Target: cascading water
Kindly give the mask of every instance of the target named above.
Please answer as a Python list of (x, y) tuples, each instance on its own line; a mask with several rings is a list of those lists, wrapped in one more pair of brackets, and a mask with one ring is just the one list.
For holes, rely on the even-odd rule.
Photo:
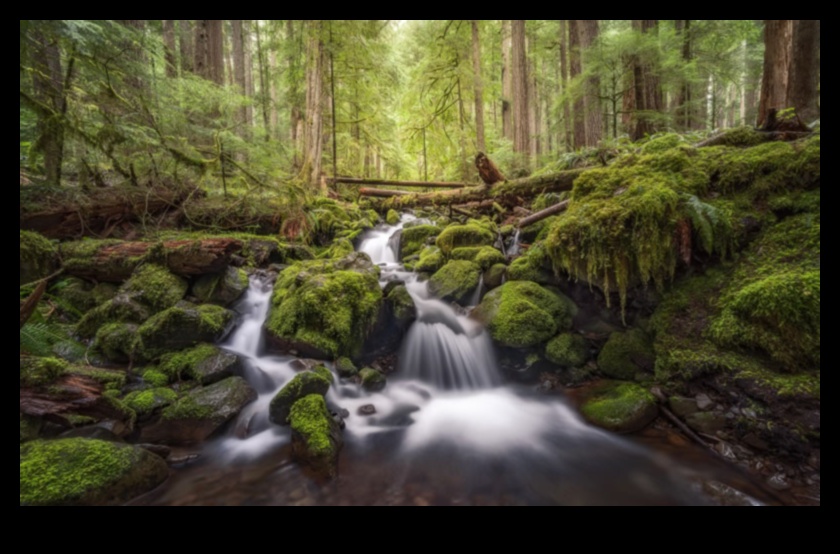
[(513, 238), (512, 244), (507, 253), (508, 258), (513, 258), (519, 256), (521, 252), (521, 246), (520, 242), (521, 230), (517, 229)]

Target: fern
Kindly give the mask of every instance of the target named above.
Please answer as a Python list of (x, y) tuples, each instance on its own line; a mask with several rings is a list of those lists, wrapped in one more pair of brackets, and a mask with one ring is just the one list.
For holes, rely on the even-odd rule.
[(729, 214), (719, 208), (703, 202), (695, 196), (689, 196), (686, 202), (687, 215), (691, 220), (694, 229), (697, 242), (704, 252), (710, 255), (717, 253), (724, 256), (729, 252), (732, 233), (732, 229)]
[(87, 349), (84, 345), (69, 338), (67, 333), (61, 327), (41, 322), (30, 322), (20, 329), (20, 352), (34, 356), (45, 357), (58, 356), (70, 360), (80, 360), (85, 357)]

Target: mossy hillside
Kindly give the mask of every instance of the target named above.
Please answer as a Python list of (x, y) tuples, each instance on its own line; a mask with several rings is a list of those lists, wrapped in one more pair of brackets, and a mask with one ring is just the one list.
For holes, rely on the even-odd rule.
[(503, 254), (493, 247), (483, 246), (485, 247), (475, 247), (457, 248), (452, 252), (451, 259), (454, 260), (469, 261), (477, 264), (485, 271), (498, 264), (505, 264), (506, 260)]
[(20, 446), (20, 506), (90, 506), (119, 505), (153, 489), (167, 479), (169, 474), (168, 467), (162, 459), (144, 450), (130, 446), (85, 439), (68, 439), (48, 442), (41, 441), (28, 443)]
[(451, 256), (454, 250), (458, 248), (471, 247), (493, 246), (496, 241), (496, 235), (485, 226), (477, 222), (471, 222), (466, 225), (459, 225), (451, 226), (441, 232), (436, 241), (437, 246), (441, 249), (445, 256)]
[(20, 230), (20, 286), (45, 278), (55, 272), (58, 266), (58, 250), (54, 244), (44, 237), (36, 233)]
[(622, 333), (613, 333), (599, 354), (598, 361), (599, 368), (602, 373), (614, 379), (627, 380), (633, 380), (639, 373), (652, 372), (655, 368), (655, 352), (650, 338), (640, 329), (633, 329)]
[(177, 306), (153, 316), (138, 329), (138, 340), (136, 354), (142, 360), (153, 361), (170, 352), (179, 351), (204, 343), (214, 343), (224, 338), (233, 324), (233, 313), (218, 306), (206, 305), (197, 306), (186, 303), (182, 303)]
[(310, 395), (296, 402), (292, 408), (289, 420), (292, 429), (293, 439), (293, 453), (298, 462), (302, 463), (318, 477), (324, 479), (336, 478), (338, 457), (342, 446), (340, 431), (337, 424), (330, 415), (324, 398), (319, 395)]
[(477, 317), (486, 324), (494, 341), (503, 346), (515, 348), (525, 348), (534, 347), (544, 343), (554, 337), (560, 332), (570, 330), (577, 309), (573, 302), (560, 294), (526, 281), (509, 282), (487, 294), (476, 312)]
[(565, 368), (579, 368), (584, 366), (589, 358), (589, 349), (585, 339), (580, 335), (569, 333), (565, 333), (556, 337), (549, 342), (546, 347), (546, 358), (552, 363)]
[(448, 301), (453, 301), (463, 305), (468, 300), (479, 285), (482, 272), (481, 267), (470, 261), (451, 261), (435, 274), (429, 282), (429, 290), (433, 295)]
[(655, 397), (645, 389), (634, 383), (626, 383), (604, 382), (586, 393), (581, 412), (590, 423), (613, 432), (624, 434), (637, 432), (642, 430), (658, 417), (658, 407)]
[(312, 371), (308, 371), (297, 375), (281, 389), (271, 402), (269, 410), (270, 421), (277, 425), (287, 425), (292, 408), (296, 402), (311, 395), (326, 396), (332, 383), (332, 375), (328, 378), (320, 373)]
[(345, 263), (349, 258), (336, 262), (316, 262), (299, 264), (284, 271), (278, 279), (272, 301), (273, 305), (267, 324), (270, 339), (286, 342), (288, 346), (307, 348), (313, 355), (317, 354), (326, 357), (355, 356), (376, 324), (383, 301), (383, 294), (378, 282), (378, 270), (367, 258), (357, 259), (353, 264)]
[(400, 251), (400, 259), (404, 260), (410, 257), (418, 254), (428, 245), (430, 240), (438, 237), (442, 233), (442, 228), (432, 225), (420, 225), (403, 229), (401, 234)]

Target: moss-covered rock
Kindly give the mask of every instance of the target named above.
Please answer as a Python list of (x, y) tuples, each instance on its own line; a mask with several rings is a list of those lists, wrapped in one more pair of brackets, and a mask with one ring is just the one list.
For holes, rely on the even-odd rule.
[(202, 276), (193, 286), (193, 293), (202, 303), (218, 305), (224, 307), (228, 307), (241, 298), (249, 287), (249, 278), (245, 270), (230, 267), (222, 274)]
[(585, 365), (589, 357), (589, 349), (585, 339), (580, 335), (568, 333), (564, 333), (556, 337), (549, 342), (546, 348), (546, 358), (551, 362), (565, 368), (579, 368)]
[(484, 285), (488, 290), (492, 290), (503, 285), (507, 277), (508, 266), (502, 264), (496, 264), (484, 272)]
[(353, 361), (348, 358), (344, 357), (336, 361), (336, 370), (338, 373), (339, 377), (344, 378), (342, 379), (352, 378), (358, 375), (358, 369), (353, 362)]
[(149, 417), (171, 405), (177, 401), (178, 395), (172, 389), (164, 388), (156, 388), (143, 391), (136, 391), (129, 394), (122, 401), (136, 413), (141, 420)]
[(189, 285), (185, 280), (172, 274), (166, 268), (153, 264), (146, 264), (137, 269), (132, 276), (121, 288), (121, 292), (129, 296), (135, 301), (147, 306), (153, 314), (172, 307), (182, 300), (186, 294)]
[(266, 325), (269, 347), (277, 351), (296, 351), (305, 356), (322, 359), (333, 359), (343, 356), (354, 357), (359, 354), (367, 338), (377, 324), (383, 301), (383, 293), (378, 281), (379, 271), (365, 255), (354, 255), (336, 262), (312, 262), (299, 264), (284, 271), (278, 279), (272, 301), (272, 308)]
[(432, 275), (441, 269), (446, 264), (446, 260), (438, 247), (427, 247), (420, 254), (419, 260), (414, 265), (413, 270), (418, 273)]
[(55, 245), (44, 237), (36, 233), (20, 230), (20, 286), (40, 280), (54, 273), (58, 267), (58, 251)]
[(453, 251), (451, 256), (453, 260), (461, 260), (474, 262), (481, 267), (485, 271), (498, 264), (505, 264), (506, 260), (503, 254), (493, 247), (483, 246), (485, 247), (473, 247), (457, 248)]
[(394, 319), (399, 327), (404, 330), (408, 328), (417, 318), (417, 309), (414, 301), (407, 289), (404, 285), (399, 285), (390, 290), (386, 296), (386, 302)]
[(289, 420), (292, 430), (292, 441), (293, 455), (296, 461), (302, 465), (316, 478), (322, 480), (328, 480), (337, 477), (338, 465), (338, 459), (343, 442), (339, 425), (331, 416), (327, 408), (324, 397), (319, 395), (310, 395), (296, 402), (292, 408)]
[(39, 419), (20, 414), (20, 444), (33, 441), (38, 439), (43, 425), (43, 422)]
[(169, 475), (168, 467), (162, 459), (142, 449), (126, 445), (83, 439), (69, 439), (47, 442), (31, 442), (20, 447), (20, 506), (102, 506), (121, 505), (140, 495), (150, 491), (165, 481)]
[(269, 413), (270, 421), (277, 425), (287, 425), (292, 408), (296, 402), (311, 395), (318, 395), (322, 397), (326, 395), (331, 385), (331, 380), (314, 371), (308, 371), (297, 375), (275, 396), (270, 405)]
[(556, 336), (559, 331), (566, 331), (571, 329), (573, 319), (577, 312), (577, 308), (572, 301), (560, 294), (541, 287), (534, 283), (522, 281), (508, 283), (486, 295), (476, 314), (487, 326), (495, 342), (503, 346), (517, 348), (527, 348), (537, 346)]
[(557, 283), (557, 279), (550, 269), (551, 262), (547, 254), (544, 242), (539, 242), (531, 247), (524, 255), (514, 260), (508, 269), (507, 274), (508, 281), (529, 281), (544, 285), (551, 285)]
[(155, 360), (167, 353), (184, 350), (202, 343), (214, 343), (223, 339), (230, 332), (234, 319), (233, 313), (218, 306), (205, 305), (197, 306), (187, 303), (182, 303), (151, 318), (138, 329), (138, 343), (136, 352), (140, 359)]
[(84, 377), (92, 380), (102, 385), (105, 390), (105, 394), (109, 394), (115, 392), (119, 392), (126, 387), (128, 380), (126, 372), (119, 370), (112, 370), (93, 367), (74, 365), (70, 365), (67, 371), (68, 374)]
[(437, 238), (436, 244), (446, 256), (452, 255), (453, 251), (458, 248), (469, 247), (493, 246), (496, 241), (496, 235), (487, 228), (476, 223), (471, 223), (467, 225), (455, 226), (451, 226), (444, 230)]
[(467, 303), (479, 284), (482, 273), (481, 268), (477, 264), (467, 261), (451, 261), (433, 276), (429, 282), (429, 291), (434, 295), (446, 301), (453, 301), (463, 305)]
[(198, 382), (203, 386), (208, 386), (233, 376), (239, 369), (240, 365), (239, 358), (235, 355), (224, 351), (212, 345), (203, 344), (194, 348), (180, 352), (167, 354), (162, 357), (158, 369), (167, 376), (171, 382), (182, 380), (193, 380)]
[(142, 379), (145, 384), (152, 387), (159, 388), (165, 387), (170, 383), (170, 379), (168, 375), (155, 369), (151, 369), (142, 373)]
[(20, 356), (20, 388), (37, 388), (47, 386), (59, 379), (68, 372), (69, 366), (65, 361), (53, 358), (42, 358), (36, 357)]
[(594, 387), (585, 393), (584, 400), (581, 410), (585, 418), (594, 425), (613, 432), (623, 434), (638, 432), (644, 429), (658, 417), (659, 410), (655, 397), (646, 390), (635, 383), (624, 383), (606, 382)]
[(96, 349), (110, 361), (117, 363), (126, 363), (130, 361), (136, 347), (136, 342), (138, 326), (133, 324), (117, 323), (105, 325), (98, 330), (94, 344)]
[(51, 294), (59, 299), (59, 305), (65, 312), (69, 306), (71, 312), (76, 312), (70, 315), (80, 316), (95, 308), (98, 304), (93, 293), (94, 285), (84, 280), (72, 277), (68, 277), (55, 284), (50, 290)]
[(164, 410), (158, 423), (142, 430), (142, 442), (165, 444), (175, 446), (197, 444), (203, 442), (236, 416), (248, 405), (257, 400), (257, 393), (240, 377), (233, 377), (207, 387), (199, 388), (189, 392)]
[(150, 309), (136, 300), (135, 296), (120, 292), (117, 296), (85, 314), (77, 326), (77, 333), (84, 338), (93, 338), (104, 326), (117, 323), (132, 324), (142, 324), (154, 314)]
[(389, 210), (386, 217), (386, 221), (389, 225), (393, 226), (397, 225), (400, 221), (401, 217), (397, 211), (393, 210)]
[(421, 225), (403, 229), (400, 241), (400, 255), (401, 261), (418, 254), (429, 244), (430, 239), (436, 238), (443, 231), (439, 227), (431, 225)]
[(387, 379), (385, 375), (379, 371), (369, 368), (365, 368), (359, 373), (361, 380), (362, 387), (369, 392), (379, 392), (385, 389), (387, 385)]
[(119, 292), (119, 287), (110, 283), (100, 283), (92, 288), (91, 294), (97, 307), (115, 298)]
[(650, 372), (654, 369), (656, 356), (651, 342), (644, 332), (638, 329), (622, 333), (613, 333), (599, 355), (598, 364), (600, 369), (603, 374), (614, 379), (627, 380), (633, 380), (639, 373)]

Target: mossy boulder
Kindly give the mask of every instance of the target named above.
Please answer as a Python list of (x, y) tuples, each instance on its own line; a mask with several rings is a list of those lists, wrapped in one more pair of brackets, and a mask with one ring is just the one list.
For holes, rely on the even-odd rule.
[(481, 267), (470, 261), (451, 261), (435, 274), (429, 282), (429, 291), (434, 295), (446, 301), (453, 301), (463, 305), (467, 303), (479, 284), (482, 273)]
[(383, 293), (378, 280), (379, 272), (366, 255), (354, 255), (336, 262), (321, 261), (304, 263), (288, 268), (278, 278), (272, 301), (272, 307), (266, 327), (269, 348), (281, 352), (296, 351), (307, 358), (332, 359), (343, 356), (352, 357), (359, 355), (366, 340), (378, 322), (383, 304)]
[(171, 382), (182, 380), (193, 380), (198, 382), (203, 386), (208, 386), (233, 376), (240, 368), (240, 359), (235, 355), (224, 351), (210, 344), (203, 344), (194, 348), (180, 352), (167, 354), (162, 357), (158, 369), (169, 378)]
[(20, 230), (20, 282), (21, 286), (40, 280), (54, 273), (59, 266), (58, 250), (54, 244), (44, 237), (36, 233)]
[(93, 338), (104, 326), (117, 323), (132, 324), (141, 324), (148, 320), (154, 313), (151, 309), (136, 300), (136, 296), (120, 292), (117, 296), (85, 314), (77, 326), (77, 333), (84, 338)]
[(310, 395), (326, 396), (333, 381), (314, 371), (308, 371), (297, 375), (281, 389), (271, 402), (269, 410), (269, 417), (271, 422), (277, 425), (287, 425), (292, 408), (296, 402)]
[(359, 374), (361, 381), (362, 387), (369, 392), (379, 392), (385, 389), (387, 385), (387, 378), (382, 372), (369, 368), (364, 368)]
[(202, 276), (193, 286), (193, 293), (202, 303), (218, 305), (224, 307), (228, 307), (241, 298), (249, 287), (249, 278), (246, 272), (241, 269), (230, 267), (221, 274)]
[(20, 446), (20, 506), (108, 506), (121, 505), (136, 497), (152, 490), (164, 482), (169, 476), (169, 469), (161, 458), (143, 449), (126, 445), (86, 439), (68, 439), (64, 440), (31, 442)]
[(598, 364), (601, 372), (608, 377), (615, 379), (631, 381), (640, 373), (651, 372), (655, 366), (656, 356), (651, 342), (644, 332), (638, 329), (621, 333), (613, 333), (599, 355)]
[(432, 275), (441, 269), (446, 264), (446, 260), (441, 251), (436, 247), (428, 247), (421, 252), (419, 259), (414, 265), (414, 271), (420, 274), (425, 274)]
[(399, 285), (388, 291), (385, 300), (396, 323), (400, 329), (405, 330), (417, 319), (417, 309), (414, 301), (407, 289), (404, 285)]
[(153, 314), (172, 307), (182, 300), (186, 294), (188, 287), (187, 282), (182, 278), (174, 275), (165, 268), (154, 264), (146, 264), (137, 269), (132, 276), (121, 288), (121, 292), (129, 296), (135, 301), (148, 307)]
[(507, 277), (508, 267), (504, 264), (496, 264), (484, 272), (484, 285), (488, 290), (492, 290), (503, 285)]
[(84, 280), (73, 277), (69, 277), (60, 281), (50, 289), (50, 293), (60, 300), (60, 307), (64, 309), (68, 307), (77, 315), (82, 315), (95, 308), (98, 304), (93, 293), (94, 285)]
[(69, 369), (69, 365), (65, 361), (53, 358), (44, 358), (24, 356), (20, 355), (20, 388), (38, 388), (47, 386), (59, 379), (67, 373)]
[(400, 221), (401, 217), (397, 211), (393, 210), (389, 210), (386, 217), (386, 221), (389, 225), (393, 226), (397, 225)]
[(506, 261), (504, 255), (495, 248), (487, 246), (481, 247), (469, 247), (457, 248), (452, 252), (451, 257), (454, 260), (470, 261), (477, 264), (485, 271), (494, 265), (499, 264), (504, 264)]
[(430, 240), (439, 236), (443, 230), (437, 226), (429, 225), (419, 225), (413, 227), (402, 229), (400, 241), (400, 259), (404, 260), (410, 257), (418, 254), (428, 245)]
[(130, 361), (136, 347), (136, 341), (138, 326), (133, 324), (117, 323), (113, 323), (101, 327), (96, 334), (94, 345), (96, 349), (110, 361), (117, 363), (126, 363)]
[(163, 388), (170, 384), (170, 377), (164, 373), (155, 369), (150, 369), (143, 372), (141, 377), (144, 383), (149, 386), (159, 388)]
[(339, 376), (344, 379), (351, 378), (355, 377), (358, 373), (358, 369), (353, 362), (353, 361), (346, 357), (340, 359), (335, 362), (336, 370)]
[(136, 391), (127, 395), (123, 400), (126, 405), (135, 412), (140, 420), (146, 419), (176, 402), (178, 397), (177, 393), (171, 389), (167, 388), (155, 388), (142, 391)]
[(455, 249), (466, 247), (472, 247), (493, 246), (496, 241), (496, 235), (487, 228), (476, 223), (472, 223), (467, 225), (451, 226), (441, 232), (436, 241), (437, 245), (446, 256), (451, 256)]
[(568, 333), (564, 333), (556, 337), (549, 342), (546, 348), (546, 358), (551, 362), (559, 366), (566, 368), (579, 368), (585, 365), (589, 358), (589, 349), (585, 339), (580, 335)]
[(152, 361), (167, 353), (181, 351), (203, 343), (215, 343), (223, 339), (231, 330), (234, 320), (232, 312), (218, 306), (206, 305), (196, 306), (185, 302), (152, 317), (138, 329), (137, 355), (142, 359)]
[(655, 397), (639, 385), (632, 383), (605, 382), (594, 387), (585, 393), (581, 411), (584, 417), (592, 424), (609, 431), (621, 434), (635, 433), (644, 429), (658, 417), (659, 411)]
[(494, 341), (503, 346), (515, 348), (528, 348), (538, 346), (554, 337), (560, 332), (570, 330), (577, 308), (573, 302), (558, 292), (551, 291), (531, 282), (509, 282), (486, 295), (475, 315), (486, 324)]
[(343, 441), (340, 426), (330, 415), (324, 397), (316, 394), (304, 397), (296, 402), (291, 410), (289, 421), (292, 431), (292, 450), (294, 459), (306, 469), (316, 479), (324, 481), (333, 479), (337, 477), (338, 467), (338, 460)]
[(247, 406), (257, 399), (257, 393), (240, 377), (233, 377), (212, 385), (192, 390), (164, 410), (157, 424), (142, 429), (141, 438), (143, 442), (164, 444), (174, 446), (199, 444), (207, 439), (235, 417)]
[(529, 281), (544, 285), (552, 285), (558, 282), (557, 278), (549, 268), (551, 267), (551, 262), (547, 255), (544, 242), (541, 242), (536, 244), (523, 255), (512, 262), (507, 271), (507, 278), (511, 281)]

